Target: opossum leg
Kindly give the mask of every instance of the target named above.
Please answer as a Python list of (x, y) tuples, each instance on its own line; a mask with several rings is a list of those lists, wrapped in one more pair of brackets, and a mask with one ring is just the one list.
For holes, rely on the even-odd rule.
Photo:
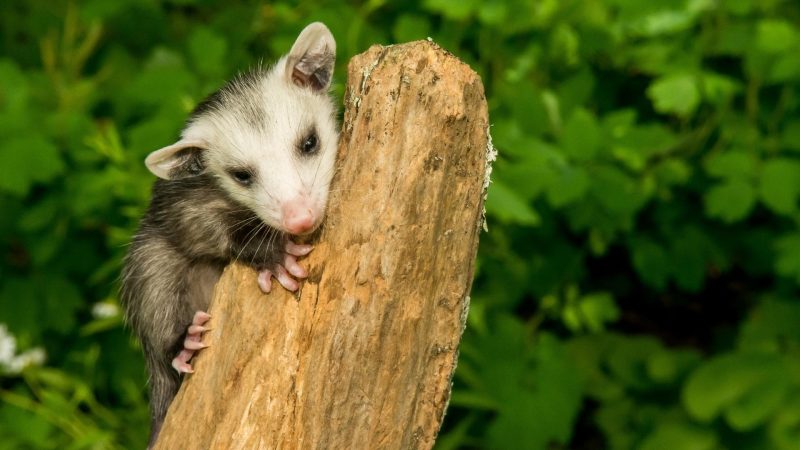
[(284, 251), (284, 257), (282, 263), (277, 264), (273, 270), (267, 269), (260, 271), (258, 278), (258, 283), (263, 292), (270, 292), (271, 288), (271, 277), (274, 276), (283, 287), (290, 291), (296, 291), (299, 286), (297, 279), (306, 278), (308, 274), (305, 268), (298, 264), (297, 257), (304, 256), (308, 254), (314, 248), (309, 245), (296, 244), (288, 239)]
[(171, 364), (174, 369), (180, 373), (194, 373), (193, 367), (189, 363), (195, 352), (207, 347), (207, 344), (201, 343), (202, 333), (210, 329), (203, 325), (210, 319), (210, 315), (203, 311), (197, 311), (194, 315), (192, 323), (189, 326), (184, 341), (183, 348), (173, 360)]

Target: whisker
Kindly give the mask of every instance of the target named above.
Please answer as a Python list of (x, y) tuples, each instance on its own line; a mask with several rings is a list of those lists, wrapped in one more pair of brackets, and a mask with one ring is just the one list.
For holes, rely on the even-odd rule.
[[(268, 229), (263, 235), (255, 252), (253, 252), (253, 256), (251, 257), (251, 261), (250, 265), (253, 266), (255, 262), (255, 259), (258, 255), (258, 253), (263, 243), (265, 238), (267, 238), (269, 235)], [(264, 228), (264, 226), (263, 221), (259, 226), (259, 230), (265, 229)]]

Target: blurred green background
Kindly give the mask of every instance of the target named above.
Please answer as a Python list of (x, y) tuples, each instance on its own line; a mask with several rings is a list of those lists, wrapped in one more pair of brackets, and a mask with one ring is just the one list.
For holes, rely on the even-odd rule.
[(494, 142), (499, 151), (488, 203), (488, 232), (483, 232), (467, 330), (438, 449), (800, 449), (800, 85), (800, 3), (795, 0), (594, 0), (486, 1), (470, 0), (273, 2), (205, 0), (4, 0), (0, 8), (0, 449), (144, 449), (148, 425), (143, 356), (120, 322), (116, 282), (125, 246), (146, 206), (153, 178), (141, 163), (147, 153), (175, 140), (188, 111), (229, 77), (261, 59), (270, 61), (286, 51), (304, 25), (316, 19), (329, 24), (340, 46), (334, 93), (341, 99), (346, 61), (372, 44), (409, 41), (429, 37), (470, 64), (481, 76), (487, 89)]

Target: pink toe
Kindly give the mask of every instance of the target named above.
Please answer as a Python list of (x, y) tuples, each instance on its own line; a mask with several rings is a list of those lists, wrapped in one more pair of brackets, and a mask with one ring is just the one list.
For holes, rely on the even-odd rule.
[(194, 350), (200, 350), (208, 347), (208, 345), (199, 341), (200, 340), (188, 339), (188, 338), (184, 340), (184, 347), (185, 349)]
[(202, 333), (210, 330), (210, 328), (200, 325), (190, 325), (188, 329), (188, 335), (194, 336), (198, 336), (199, 337)]
[(177, 358), (172, 360), (172, 367), (179, 373), (194, 373), (193, 367), (189, 364), (185, 362), (179, 361)]
[(299, 286), (296, 280), (293, 279), (282, 266), (278, 266), (276, 272), (276, 277), (280, 284), (285, 288), (290, 291), (296, 291)]
[(313, 246), (309, 245), (301, 244), (296, 244), (291, 241), (287, 241), (285, 248), (286, 253), (296, 256), (305, 256), (313, 250)]
[(210, 319), (211, 317), (209, 314), (203, 311), (196, 311), (193, 318), (192, 324), (197, 325), (202, 325)]
[(284, 266), (289, 273), (294, 276), (299, 278), (303, 278), (307, 277), (307, 271), (301, 266), (297, 262), (295, 257), (287, 254), (284, 260)]
[(258, 278), (258, 284), (263, 293), (268, 293), (271, 291), (271, 279), (272, 275), (269, 270), (264, 270), (259, 273)]

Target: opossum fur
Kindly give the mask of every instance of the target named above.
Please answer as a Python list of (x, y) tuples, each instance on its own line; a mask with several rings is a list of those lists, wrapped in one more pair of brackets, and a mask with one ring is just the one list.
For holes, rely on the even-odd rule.
[(154, 185), (151, 203), (129, 248), (121, 278), (121, 298), (127, 321), (142, 344), (148, 370), (152, 421), (151, 440), (153, 444), (169, 406), (180, 385), (181, 377), (169, 364), (179, 351), (195, 310), (207, 310), (213, 288), (225, 266), (235, 259), (261, 270), (270, 269), (280, 263), (288, 235), (313, 231), (324, 215), (338, 142), (335, 105), (328, 94), (335, 57), (335, 42), (329, 30), (321, 23), (312, 23), (301, 32), (290, 52), (270, 68), (258, 67), (232, 80), (196, 107), (176, 143), (149, 154), (145, 165), (159, 177)]

